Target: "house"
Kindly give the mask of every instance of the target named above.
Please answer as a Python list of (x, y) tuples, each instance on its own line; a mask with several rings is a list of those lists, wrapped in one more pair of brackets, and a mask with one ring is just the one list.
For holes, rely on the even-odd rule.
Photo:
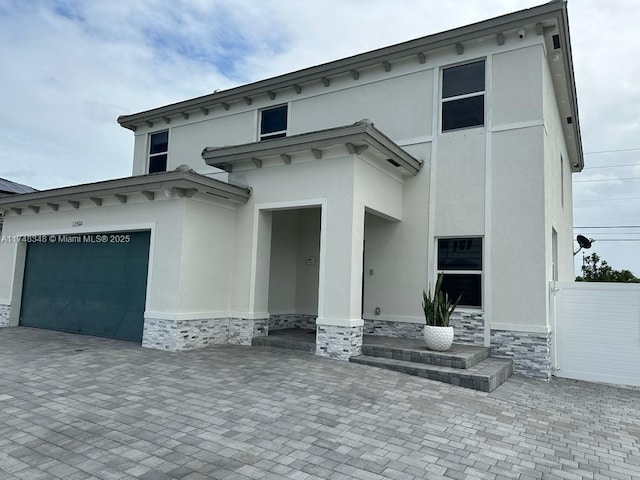
[(344, 360), (360, 352), (363, 334), (418, 337), (422, 329), (421, 293), (443, 271), (445, 289), (462, 298), (454, 320), (457, 342), (490, 346), (493, 354), (514, 357), (515, 371), (547, 379), (551, 372), (554, 328), (550, 320), (549, 282), (573, 280), (571, 174), (584, 168), (566, 3), (555, 2), (257, 82), (118, 118), (120, 125), (132, 131), (135, 138), (132, 177), (25, 194), (0, 200), (5, 213), (5, 234), (0, 250), (0, 301), (4, 325), (25, 325), (136, 340), (147, 347), (178, 351), (223, 343), (250, 344), (252, 338), (285, 327), (316, 327), (316, 354)]
[[(0, 198), (5, 196), (26, 193), (35, 192), (36, 190), (31, 187), (8, 180), (9, 179), (0, 178)], [(0, 211), (0, 233), (2, 232), (3, 218), (2, 211)]]

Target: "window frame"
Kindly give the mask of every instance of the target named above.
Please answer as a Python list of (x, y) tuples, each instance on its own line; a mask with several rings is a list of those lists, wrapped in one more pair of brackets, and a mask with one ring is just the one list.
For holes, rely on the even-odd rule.
[[(168, 157), (170, 138), (170, 129), (159, 131), (148, 134), (147, 139), (147, 173), (157, 173), (166, 172), (168, 165)], [(151, 153), (151, 149), (153, 144), (152, 137), (156, 135), (164, 134), (165, 132), (167, 135), (167, 146), (165, 151), (159, 152)], [(151, 171), (151, 167), (154, 159), (161, 157), (161, 156), (165, 156), (165, 165), (164, 170), (159, 170)]]
[[(467, 236), (448, 236), (436, 238), (435, 258), (436, 276), (442, 274), (446, 276), (461, 275), (476, 275), (480, 277), (480, 291), (478, 296), (480, 300), (480, 305), (472, 305), (461, 303), (457, 306), (458, 309), (478, 311), (483, 310), (485, 301), (484, 296), (484, 277), (485, 265), (484, 236), (475, 236), (469, 235)], [(440, 256), (440, 240), (467, 240), (470, 239), (480, 241), (480, 269), (441, 269), (439, 264)]]
[[(258, 110), (258, 127), (257, 129), (258, 141), (264, 141), (272, 139), (283, 138), (289, 136), (289, 132), (290, 118), (289, 116), (290, 112), (289, 103), (272, 106)], [(286, 125), (284, 130), (280, 130), (263, 134), (262, 131), (263, 118), (264, 112), (280, 109), (286, 108), (286, 113), (285, 117)]]
[[(487, 62), (485, 57), (477, 59), (446, 66), (440, 68), (440, 133), (445, 133), (474, 128), (484, 128), (486, 125), (487, 106), (486, 102), (487, 94)], [(484, 76), (483, 81), (483, 89), (473, 92), (450, 96), (445, 98), (444, 95), (444, 78), (446, 70), (475, 63), (482, 63)], [(481, 96), (483, 100), (482, 119), (482, 123), (480, 124), (445, 129), (444, 108), (445, 104), (467, 99)]]

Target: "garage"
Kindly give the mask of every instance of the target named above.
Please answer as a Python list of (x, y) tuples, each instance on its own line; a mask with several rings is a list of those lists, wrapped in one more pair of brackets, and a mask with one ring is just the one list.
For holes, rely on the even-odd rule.
[(134, 231), (136, 232), (98, 233), (78, 235), (51, 235), (32, 239), (27, 246), (19, 324), (25, 326), (142, 342), (149, 256), (150, 231)]

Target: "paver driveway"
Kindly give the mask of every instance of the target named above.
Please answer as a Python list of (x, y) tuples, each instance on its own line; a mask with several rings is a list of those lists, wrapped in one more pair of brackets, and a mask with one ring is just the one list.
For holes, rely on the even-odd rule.
[(133, 343), (24, 328), (0, 329), (0, 478), (23, 479), (134, 479), (320, 479), (509, 478), (640, 478), (640, 391), (571, 381), (540, 382), (515, 376), (490, 395), (427, 380), (364, 366), (323, 359), (308, 354), (244, 347), (224, 346), (189, 352), (173, 353), (144, 349)]

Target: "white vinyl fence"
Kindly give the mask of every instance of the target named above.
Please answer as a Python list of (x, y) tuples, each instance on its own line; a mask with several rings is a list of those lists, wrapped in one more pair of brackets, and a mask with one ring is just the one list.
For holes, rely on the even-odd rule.
[(552, 321), (555, 325), (554, 359), (556, 376), (573, 379), (640, 386), (640, 284), (580, 282), (569, 283), (551, 282), (551, 305)]

